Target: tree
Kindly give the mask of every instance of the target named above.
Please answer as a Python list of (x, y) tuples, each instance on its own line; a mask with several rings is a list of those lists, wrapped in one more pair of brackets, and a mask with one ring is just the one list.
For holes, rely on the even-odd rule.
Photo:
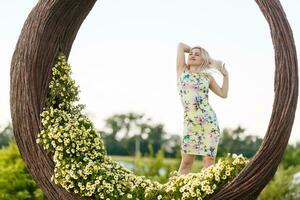
[(130, 112), (125, 114), (116, 114), (112, 116), (105, 120), (105, 125), (103, 130), (99, 131), (106, 145), (107, 150), (108, 154), (115, 155), (134, 155), (137, 149), (144, 155), (149, 153), (148, 146), (149, 144), (153, 145), (155, 155), (165, 141), (166, 132), (164, 130), (164, 126), (161, 124), (156, 124), (149, 118), (144, 115), (146, 114), (138, 114)]

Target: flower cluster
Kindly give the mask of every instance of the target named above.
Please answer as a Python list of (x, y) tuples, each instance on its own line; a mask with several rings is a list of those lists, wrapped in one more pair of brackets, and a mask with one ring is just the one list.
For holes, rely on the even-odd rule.
[(167, 183), (159, 185), (159, 187), (153, 188), (149, 187), (146, 191), (145, 195), (147, 199), (159, 199), (163, 200), (188, 199), (207, 199), (214, 193), (221, 189), (221, 187), (232, 180), (245, 166), (249, 161), (241, 155), (232, 154), (228, 153), (227, 157), (220, 158), (216, 164), (212, 165), (207, 168), (203, 169), (198, 173), (189, 173), (186, 175), (179, 175), (177, 171), (173, 171), (174, 176), (170, 177), (169, 181)]
[(96, 199), (105, 199), (107, 200), (118, 199), (183, 199), (204, 198), (214, 193), (224, 184), (232, 179), (244, 167), (247, 162), (242, 155), (238, 155), (229, 156), (224, 159), (220, 159), (217, 164), (206, 169), (197, 174), (191, 173), (185, 176), (179, 176), (171, 177), (168, 183), (164, 184), (154, 181), (148, 179), (143, 176), (137, 176), (131, 171), (114, 161), (107, 154), (101, 135), (97, 133), (91, 121), (83, 113), (84, 105), (77, 103), (78, 99), (79, 87), (75, 85), (75, 81), (71, 79), (71, 66), (67, 64), (66, 57), (63, 53), (59, 53), (52, 71), (52, 75), (49, 87), (49, 91), (41, 117), (42, 129), (36, 140), (47, 152), (52, 154), (55, 165), (54, 171), (51, 180), (65, 188), (67, 191), (77, 193), (83, 196), (92, 196)]

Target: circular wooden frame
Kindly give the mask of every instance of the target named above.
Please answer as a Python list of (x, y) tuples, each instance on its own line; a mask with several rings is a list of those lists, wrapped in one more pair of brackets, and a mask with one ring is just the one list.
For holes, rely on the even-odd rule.
[[(35, 141), (37, 135), (41, 129), (41, 120), (40, 115), (46, 99), (51, 72), (55, 57), (61, 49), (68, 57), (77, 33), (82, 23), (96, 2), (95, 0), (43, 0), (38, 2), (29, 15), (23, 27), (13, 55), (11, 64), (10, 99), (12, 122), (15, 138), (21, 154), (29, 171), (48, 199), (88, 199), (68, 192), (63, 188), (50, 181), (54, 168), (53, 160)], [(274, 86), (275, 98), (273, 104), (273, 109), (267, 131), (261, 146), (251, 161), (232, 182), (228, 184), (210, 199), (240, 199), (255, 199), (274, 175), (281, 160), (289, 139), (294, 120), (297, 105), (298, 91), (298, 65), (295, 45), (291, 28), (279, 0), (255, 0), (269, 24), (275, 53), (275, 73)]]

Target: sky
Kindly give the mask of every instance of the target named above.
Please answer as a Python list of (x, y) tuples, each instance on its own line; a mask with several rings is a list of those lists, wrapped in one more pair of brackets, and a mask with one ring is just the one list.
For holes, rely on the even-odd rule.
[[(97, 2), (83, 23), (75, 39), (68, 61), (72, 67), (72, 77), (80, 87), (80, 103), (87, 105), (85, 110), (98, 130), (103, 128), (105, 119), (115, 114), (131, 112), (143, 113), (155, 122), (164, 124), (166, 132), (181, 136), (183, 129), (183, 111), (176, 85), (176, 68), (177, 46), (180, 41), (192, 47), (198, 45), (206, 49), (213, 58), (224, 61), (229, 75), (229, 84), (228, 97), (224, 100), (209, 90), (209, 102), (216, 113), (221, 131), (225, 128), (234, 129), (239, 126), (245, 129), (245, 133), (262, 137), (266, 134), (272, 110), (274, 95), (274, 74), (275, 70), (274, 51), (268, 24), (255, 1), (246, 1), (232, 0), (228, 1), (180, 0), (149, 1), (133, 0), (109, 0)], [(23, 1), (12, 0), (0, 2), (0, 19), (0, 28), (0, 129), (7, 125), (10, 120), (9, 95), (10, 66), (12, 55), (22, 27), (30, 11), (38, 1), (29, 0)], [(296, 47), (299, 53), (300, 39), (300, 0), (285, 0), (281, 2), (293, 31)], [(300, 127), (299, 100), (298, 96), (297, 109), (289, 143), (300, 142)], [(218, 84), (222, 87), (223, 77), (219, 72), (213, 75)]]

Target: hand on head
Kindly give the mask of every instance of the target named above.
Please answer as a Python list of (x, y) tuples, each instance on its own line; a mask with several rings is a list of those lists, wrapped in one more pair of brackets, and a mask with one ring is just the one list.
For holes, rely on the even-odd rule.
[(227, 76), (228, 74), (228, 72), (225, 67), (225, 63), (223, 63), (219, 71), (221, 72), (223, 76)]

